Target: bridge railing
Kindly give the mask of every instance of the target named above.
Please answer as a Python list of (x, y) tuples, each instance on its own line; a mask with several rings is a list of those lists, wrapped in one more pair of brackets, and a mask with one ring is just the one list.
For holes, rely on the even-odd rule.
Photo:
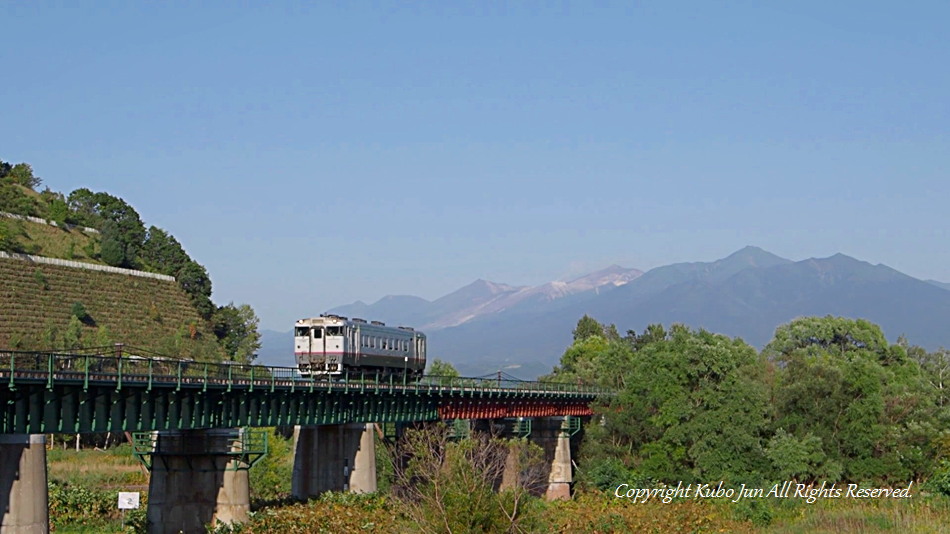
[(261, 366), (230, 363), (216, 363), (170, 358), (149, 358), (131, 355), (119, 356), (87, 355), (46, 352), (0, 351), (0, 383), (6, 383), (13, 389), (17, 380), (44, 381), (51, 387), (56, 383), (66, 381), (81, 381), (85, 384), (106, 382), (115, 383), (119, 388), (124, 384), (134, 384), (190, 386), (218, 386), (302, 388), (306, 387), (333, 390), (378, 390), (382, 389), (445, 392), (489, 392), (568, 393), (596, 396), (611, 395), (610, 391), (590, 385), (545, 381), (523, 381), (507, 377), (485, 378), (426, 376), (416, 381), (403, 375), (357, 372), (346, 372), (336, 377), (316, 376), (301, 377), (296, 368)]

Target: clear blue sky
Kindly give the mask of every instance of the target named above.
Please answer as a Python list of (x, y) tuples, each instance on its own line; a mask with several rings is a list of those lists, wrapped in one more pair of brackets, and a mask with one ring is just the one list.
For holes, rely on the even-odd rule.
[(536, 284), (617, 264), (645, 269), (677, 261), (714, 260), (751, 243), (793, 260), (843, 253), (920, 277), (950, 281), (950, 68), (950, 5), (946, 2), (460, 2), (408, 3), (378, 2), (200, 2), (1, 2), (0, 160), (30, 163), (51, 189), (67, 192), (80, 187), (109, 191), (132, 204), (147, 222), (171, 231), (212, 274), (215, 302), (250, 303), (268, 329), (289, 330), (292, 320), (360, 299), (369, 303), (389, 293), (435, 298), (479, 278), (513, 284)]

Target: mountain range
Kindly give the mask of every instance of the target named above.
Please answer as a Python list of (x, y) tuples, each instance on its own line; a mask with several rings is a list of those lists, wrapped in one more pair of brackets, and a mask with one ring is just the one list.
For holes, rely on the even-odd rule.
[[(827, 258), (790, 261), (751, 245), (714, 262), (678, 263), (644, 271), (614, 266), (566, 282), (557, 281), (537, 286), (515, 286), (480, 280), (433, 301), (413, 296), (387, 296), (372, 304), (360, 302), (334, 308), (331, 313), (417, 327), (429, 335), (429, 357), (451, 362), (465, 375), (480, 375), (500, 370), (527, 379), (549, 372), (569, 345), (577, 320), (586, 313), (605, 324), (616, 324), (621, 333), (631, 330), (641, 331), (650, 323), (681, 323), (743, 339), (759, 349), (770, 341), (776, 327), (796, 317), (808, 315), (834, 315), (867, 319), (880, 325), (891, 341), (903, 334), (910, 342), (931, 349), (950, 344), (950, 284), (919, 280), (883, 265), (873, 265), (839, 253)], [(267, 363), (277, 356), (284, 366), (292, 341), (290, 332), (264, 331), (259, 361)]]

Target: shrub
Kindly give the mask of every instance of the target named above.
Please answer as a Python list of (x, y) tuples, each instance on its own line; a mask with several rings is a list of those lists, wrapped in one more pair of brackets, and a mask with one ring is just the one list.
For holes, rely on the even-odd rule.
[(950, 496), (950, 461), (944, 460), (927, 482), (925, 487), (930, 491), (936, 493), (946, 496)]
[(50, 289), (48, 281), (44, 273), (40, 269), (36, 269), (33, 276), (38, 285), (45, 291)]
[(74, 302), (71, 308), (71, 315), (75, 317), (84, 323), (88, 322), (91, 318), (84, 305), (80, 302)]

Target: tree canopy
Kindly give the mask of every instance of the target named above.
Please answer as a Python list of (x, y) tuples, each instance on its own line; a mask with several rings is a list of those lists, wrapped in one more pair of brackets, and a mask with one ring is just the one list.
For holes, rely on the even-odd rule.
[(252, 308), (246, 304), (235, 306), (232, 302), (225, 306), (218, 307), (212, 319), (214, 333), (221, 343), (231, 360), (240, 363), (252, 363), (256, 357), (256, 353), (261, 347), (258, 329), (259, 320)]
[(641, 334), (629, 330), (624, 338), (611, 338), (610, 328), (585, 315), (574, 331), (575, 339), (555, 369), (553, 378), (612, 387), (619, 393), (596, 410), (602, 424), (588, 426), (581, 448), (582, 482), (599, 485), (618, 480), (729, 480), (735, 482), (797, 479), (801, 481), (831, 480), (895, 482), (927, 477), (941, 458), (950, 456), (950, 441), (945, 430), (950, 414), (945, 386), (950, 362), (945, 349), (931, 354), (917, 347), (889, 343), (880, 328), (869, 321), (836, 317), (804, 317), (779, 326), (772, 341), (761, 353), (740, 340), (679, 325), (649, 325)]

